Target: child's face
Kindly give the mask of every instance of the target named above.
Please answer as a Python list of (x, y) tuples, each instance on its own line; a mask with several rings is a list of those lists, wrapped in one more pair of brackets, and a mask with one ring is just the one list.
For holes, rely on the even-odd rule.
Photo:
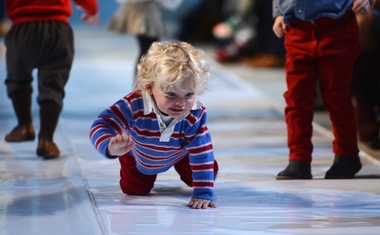
[(155, 101), (158, 108), (162, 114), (167, 115), (173, 118), (178, 118), (182, 117), (190, 111), (194, 104), (196, 100), (196, 95), (192, 89), (190, 81), (187, 79), (175, 87), (166, 90), (162, 90), (154, 84), (153, 87), (148, 90), (153, 97)]

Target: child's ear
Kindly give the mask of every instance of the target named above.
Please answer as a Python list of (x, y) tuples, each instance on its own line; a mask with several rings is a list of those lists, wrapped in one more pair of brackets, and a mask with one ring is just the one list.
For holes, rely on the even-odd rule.
[(148, 85), (146, 86), (146, 90), (151, 96), (153, 94), (152, 89), (152, 85)]

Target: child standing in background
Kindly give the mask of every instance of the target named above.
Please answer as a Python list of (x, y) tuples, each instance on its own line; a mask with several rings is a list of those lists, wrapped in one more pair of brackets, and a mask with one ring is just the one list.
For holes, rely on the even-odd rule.
[(350, 92), (353, 68), (360, 50), (358, 25), (354, 14), (367, 13), (370, 9), (370, 0), (326, 0), (322, 1), (310, 0), (273, 0), (273, 15), (275, 19), (273, 30), (278, 37), (285, 37), (286, 59), (285, 69), (286, 73), (287, 90), (284, 94), (286, 104), (285, 113), (288, 135), (289, 163), (287, 167), (277, 175), (277, 179), (312, 179), (311, 166), (313, 146), (312, 137), (313, 104), (316, 97), (316, 84), (318, 78), (324, 105), (330, 116), (334, 136), (333, 145), (334, 160), (332, 165), (325, 175), (325, 179), (334, 179), (353, 178), (361, 168), (357, 138), (357, 124)]
[(214, 180), (218, 171), (218, 165), (214, 158), (212, 142), (206, 123), (207, 115), (205, 107), (201, 105), (197, 97), (207, 89), (209, 77), (209, 66), (203, 58), (203, 52), (184, 42), (154, 42), (146, 54), (142, 57), (138, 67), (134, 90), (101, 113), (91, 126), (90, 139), (95, 148), (104, 156), (111, 159), (118, 158), (121, 165), (120, 178), (120, 188), (127, 195), (147, 195), (153, 187), (158, 173), (165, 172), (173, 166), (180, 176), (181, 180), (193, 189), (193, 194), (188, 206), (198, 209), (216, 206), (213, 201), (213, 190)]
[(154, 42), (159, 40), (161, 36), (163, 36), (165, 31), (163, 23), (161, 16), (161, 12), (160, 7), (158, 1), (154, 0), (117, 0), (120, 4), (119, 7), (112, 17), (107, 27), (111, 31), (123, 34), (128, 34), (135, 35), (138, 43), (139, 48), (139, 52), (136, 64), (137, 65), (140, 58), (144, 55), (151, 45)]
[[(65, 93), (64, 88), (69, 78), (74, 55), (74, 37), (72, 29), (69, 23), (69, 18), (72, 14), (71, 0), (50, 1), (32, 0), (5, 0), (8, 16), (12, 22), (11, 28), (5, 37), (7, 74), (5, 82), (8, 96), (12, 101), (18, 124), (4, 139), (8, 142), (34, 141), (35, 135), (31, 112), (32, 84), (33, 78), (32, 73), (34, 69), (38, 69), (38, 95), (37, 100), (40, 107), (40, 129), (38, 134), (37, 155), (46, 159), (57, 158), (61, 152), (53, 140), (55, 131), (63, 105), (63, 100)], [(73, 0), (84, 11), (81, 19), (93, 25), (98, 25), (98, 5), (96, 0)]]

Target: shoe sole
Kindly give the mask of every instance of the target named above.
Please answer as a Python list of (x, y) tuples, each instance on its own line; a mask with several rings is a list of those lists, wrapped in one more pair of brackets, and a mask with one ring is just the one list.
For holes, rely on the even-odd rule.
[(33, 141), (35, 140), (35, 136), (29, 136), (23, 139), (9, 139), (5, 138), (5, 141), (8, 142), (12, 143), (13, 142), (20, 142)]
[(277, 175), (276, 180), (308, 180), (312, 179), (312, 175), (311, 175), (304, 177), (300, 178), (296, 178), (287, 176), (278, 176)]
[(51, 159), (58, 158), (60, 154), (59, 153), (55, 155), (49, 155), (46, 151), (45, 149), (38, 149), (36, 152), (37, 156), (44, 158), (46, 160)]
[(325, 175), (325, 179), (353, 179), (357, 173), (361, 170), (361, 166), (356, 172), (350, 175), (342, 175), (338, 176), (334, 175)]
[(356, 176), (354, 175), (352, 176), (325, 176), (325, 179), (352, 179)]

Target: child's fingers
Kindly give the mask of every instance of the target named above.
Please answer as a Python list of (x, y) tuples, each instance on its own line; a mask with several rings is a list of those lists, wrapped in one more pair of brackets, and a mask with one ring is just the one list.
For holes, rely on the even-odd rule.
[(116, 143), (120, 143), (124, 142), (123, 139), (124, 139), (122, 134), (117, 134), (115, 137), (115, 139)]
[(129, 137), (124, 136), (129, 134), (124, 133), (122, 134), (118, 134), (110, 139), (110, 143), (115, 144), (125, 143)]
[(197, 209), (205, 209), (209, 207), (213, 208), (217, 208), (216, 207), (215, 203), (209, 200), (204, 199), (192, 198), (188, 205), (190, 208)]
[(121, 135), (122, 139), (121, 141), (126, 144), (126, 148), (129, 148), (130, 149), (134, 144), (132, 137), (128, 134), (126, 133), (122, 133)]
[(128, 143), (132, 140), (131, 139), (130, 135), (126, 133), (122, 133), (120, 136), (122, 142)]
[(133, 138), (129, 135), (128, 134), (128, 138), (127, 142), (126, 142), (129, 149), (129, 150), (133, 148), (134, 144)]
[(215, 208), (216, 208), (216, 204), (213, 202), (211, 200), (208, 206), (208, 207)]
[(133, 140), (129, 134), (125, 133), (120, 133), (122, 134), (118, 134), (110, 139), (109, 145), (108, 149), (110, 154), (116, 156), (120, 156), (128, 152), (133, 148), (134, 144)]
[(357, 14), (359, 14), (368, 13), (370, 10), (370, 6), (371, 8), (369, 1), (370, 0), (355, 0), (354, 3), (352, 10)]

